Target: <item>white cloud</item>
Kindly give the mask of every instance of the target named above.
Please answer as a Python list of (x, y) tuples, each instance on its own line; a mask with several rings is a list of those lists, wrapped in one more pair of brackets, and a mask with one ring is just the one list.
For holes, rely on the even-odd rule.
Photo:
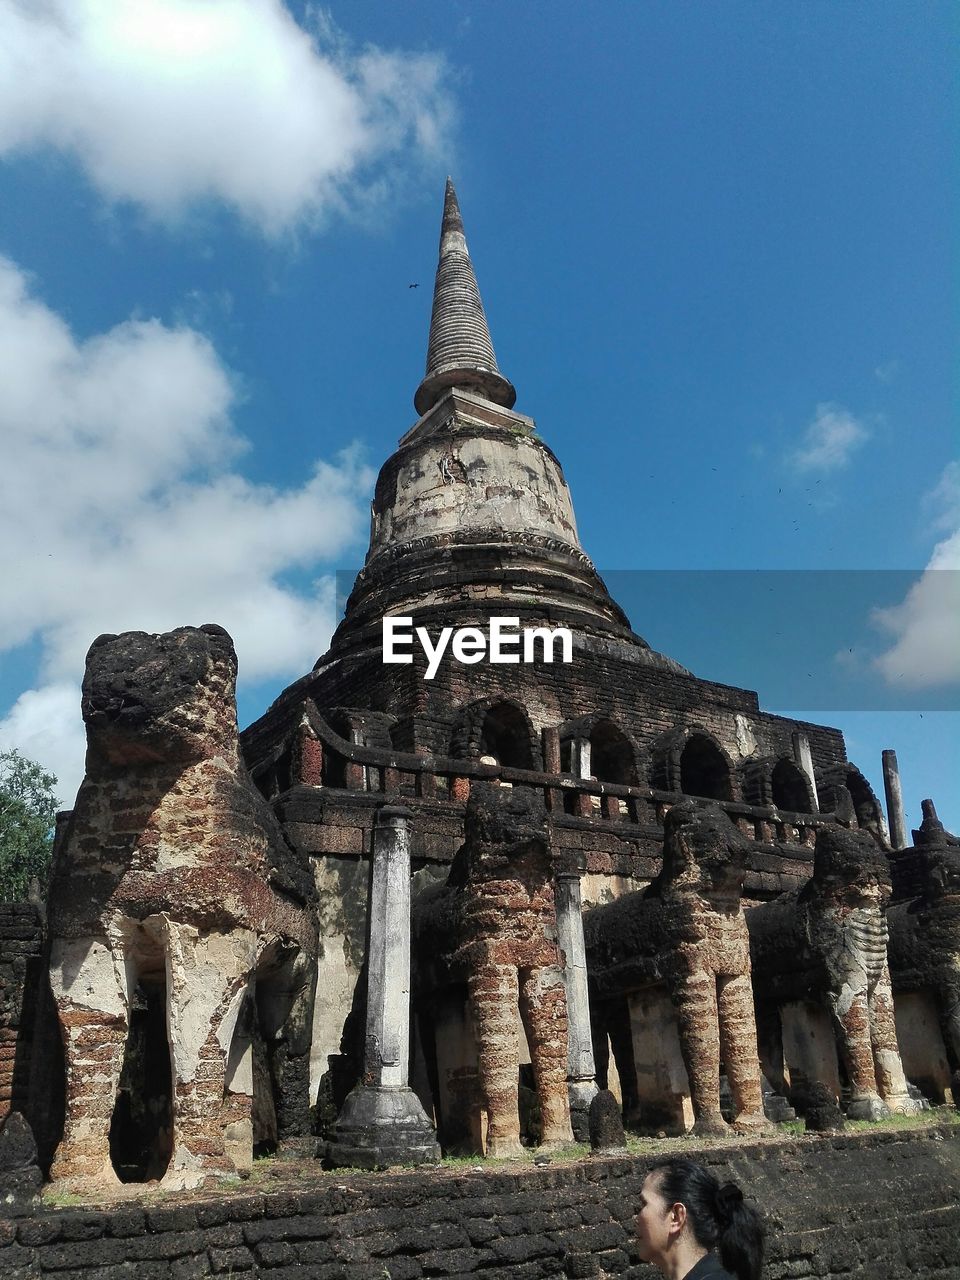
[(7, 716), (0, 723), (0, 750), (17, 747), (27, 758), (41, 762), (44, 768), (58, 779), (56, 791), (61, 807), (70, 808), (84, 774), (85, 732), (80, 710), (81, 689), (78, 683), (58, 682), (37, 690), (28, 690), (20, 696)]
[(826, 402), (817, 405), (814, 417), (805, 430), (800, 447), (790, 455), (791, 462), (802, 470), (827, 472), (837, 470), (848, 464), (855, 450), (869, 438), (870, 432), (866, 425), (843, 407), (834, 403)]
[[(89, 644), (98, 633), (219, 622), (231, 632), (239, 652), (241, 677), (248, 681), (301, 675), (325, 648), (334, 617), (332, 580), (324, 577), (307, 595), (290, 587), (288, 576), (343, 553), (362, 532), (371, 475), (350, 450), (315, 466), (297, 489), (277, 489), (249, 481), (232, 465), (246, 447), (229, 420), (238, 393), (208, 339), (188, 327), (169, 328), (156, 320), (128, 321), (87, 341), (78, 341), (63, 320), (34, 296), (14, 263), (0, 257), (0, 435), (5, 443), (0, 476), (0, 652), (39, 640), (42, 688), (28, 692), (0, 725), (0, 739), (30, 750), (15, 734), (65, 736), (63, 749), (73, 758), (73, 732), (64, 726)], [(59, 775), (65, 767), (46, 751), (39, 759)]]
[(895, 638), (893, 645), (875, 660), (875, 665), (888, 683), (914, 688), (934, 687), (960, 682), (960, 462), (951, 462), (924, 501), (927, 506), (942, 509), (933, 526), (949, 534), (935, 546), (925, 571), (899, 605), (874, 611), (873, 620)]
[(933, 529), (940, 532), (950, 532), (960, 527), (960, 461), (952, 461), (945, 468), (936, 486), (923, 498), (923, 505), (930, 514)]
[[(177, 218), (192, 203), (211, 198), (225, 202), (268, 234), (278, 233), (390, 186), (386, 161), (402, 164), (443, 150), (452, 115), (442, 58), (373, 48), (352, 53), (328, 20), (316, 14), (312, 33), (299, 26), (281, 0), (0, 0), (0, 155), (49, 147), (74, 156), (107, 200), (134, 202), (162, 219)], [(377, 187), (365, 185), (365, 168), (376, 161)]]

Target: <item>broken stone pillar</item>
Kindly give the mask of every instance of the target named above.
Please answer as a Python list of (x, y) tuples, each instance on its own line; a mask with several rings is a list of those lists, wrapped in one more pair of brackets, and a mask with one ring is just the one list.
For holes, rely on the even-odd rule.
[(323, 779), (323, 747), (304, 715), (298, 729), (294, 747), (291, 774), (296, 785), (313, 786), (321, 786)]
[(589, 1137), (592, 1153), (605, 1156), (627, 1155), (624, 1128), (620, 1106), (612, 1092), (605, 1089), (597, 1092), (589, 1107)]
[(568, 1023), (568, 1088), (573, 1134), (578, 1141), (587, 1141), (589, 1137), (589, 1109), (597, 1089), (588, 994), (586, 957), (582, 915), (580, 873), (579, 869), (558, 873), (555, 892), (558, 939), (565, 959), (564, 970)]
[(792, 747), (795, 762), (802, 771), (809, 782), (813, 808), (813, 812), (819, 812), (819, 802), (809, 739), (807, 735), (799, 731), (795, 731), (792, 735)]
[(373, 839), (373, 862), (370, 901), (370, 936), (367, 965), (367, 1009), (363, 1078), (348, 1095), (327, 1144), (326, 1157), (333, 1166), (380, 1168), (398, 1164), (418, 1164), (439, 1161), (440, 1152), (432, 1126), (415, 1092), (408, 1085), (410, 965), (410, 810), (386, 805), (379, 812)]
[(892, 847), (896, 850), (904, 849), (908, 843), (898, 763), (895, 750), (887, 749), (882, 752), (882, 762), (888, 822)]

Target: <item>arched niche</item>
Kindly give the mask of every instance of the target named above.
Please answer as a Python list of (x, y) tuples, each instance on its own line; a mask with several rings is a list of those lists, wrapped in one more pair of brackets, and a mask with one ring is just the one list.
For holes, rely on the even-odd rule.
[(573, 772), (573, 749), (576, 741), (589, 742), (589, 776), (600, 781), (624, 785), (639, 785), (636, 750), (632, 742), (614, 721), (606, 715), (595, 713), (568, 721), (560, 726), (561, 768), (563, 772)]
[(531, 729), (525, 713), (515, 704), (503, 700), (490, 706), (483, 719), (479, 744), (480, 754), (494, 757), (500, 765), (524, 769), (535, 769)]
[(821, 811), (841, 813), (852, 802), (854, 824), (857, 828), (870, 831), (881, 843), (885, 843), (885, 832), (882, 809), (872, 788), (858, 767), (849, 762), (829, 768), (817, 776)]
[(591, 749), (591, 775), (599, 780), (624, 785), (638, 785), (638, 776), (634, 748), (627, 736), (610, 720), (605, 718), (596, 720), (589, 734)]
[(771, 802), (779, 809), (799, 813), (808, 813), (812, 811), (812, 800), (808, 781), (804, 773), (795, 762), (787, 757), (780, 757), (774, 765), (770, 777)]
[(513, 699), (491, 698), (474, 703), (463, 709), (451, 739), (451, 754), (456, 758), (470, 758), (491, 757), (502, 766), (531, 770), (542, 769), (542, 758), (537, 737), (525, 708)]
[(731, 765), (724, 751), (710, 736), (702, 732), (694, 732), (689, 735), (680, 753), (679, 764), (679, 790), (687, 795), (723, 801), (734, 799)]
[(880, 839), (883, 835), (883, 817), (879, 803), (870, 785), (858, 768), (851, 766), (846, 771), (845, 784), (852, 799), (858, 827), (872, 832)]
[(128, 1034), (109, 1129), (110, 1163), (122, 1183), (155, 1181), (164, 1176), (173, 1150), (173, 1070), (168, 1027), (168, 984), (164, 952), (153, 928), (137, 927), (125, 962), (130, 985)]
[(745, 803), (758, 807), (768, 807), (773, 803), (772, 794), (772, 773), (777, 761), (774, 757), (750, 757), (742, 763), (740, 770), (742, 797)]

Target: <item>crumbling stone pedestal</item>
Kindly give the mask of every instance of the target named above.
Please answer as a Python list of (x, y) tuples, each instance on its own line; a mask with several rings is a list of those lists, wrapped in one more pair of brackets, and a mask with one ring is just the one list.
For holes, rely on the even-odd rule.
[(776, 1092), (771, 1084), (762, 1075), (761, 1083), (764, 1113), (767, 1119), (776, 1124), (794, 1121), (797, 1117), (796, 1111), (785, 1096)]
[(327, 1143), (326, 1158), (331, 1165), (373, 1168), (437, 1162), (441, 1156), (434, 1130), (415, 1092), (408, 1085), (410, 962), (410, 811), (389, 805), (380, 810), (374, 834), (373, 875), (370, 902), (370, 935), (364, 1076), (347, 1097)]
[(611, 1156), (627, 1154), (623, 1122), (619, 1105), (614, 1095), (607, 1088), (596, 1092), (589, 1108), (588, 1117), (589, 1138), (592, 1154)]
[(434, 1130), (416, 1094), (409, 1086), (385, 1087), (358, 1084), (347, 1097), (326, 1148), (327, 1162), (334, 1167), (345, 1166), (372, 1169), (387, 1168), (394, 1165), (415, 1165), (439, 1162), (440, 1150)]

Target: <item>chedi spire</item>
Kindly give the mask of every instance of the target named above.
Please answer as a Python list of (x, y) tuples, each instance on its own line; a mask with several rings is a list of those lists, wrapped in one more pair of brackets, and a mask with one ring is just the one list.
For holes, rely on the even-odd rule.
[(516, 399), (515, 387), (499, 372), (475, 275), (466, 244), (461, 213), (452, 180), (448, 177), (446, 184), (438, 263), (434, 292), (425, 375), (413, 399), (418, 414), (425, 414), (450, 386), (464, 388), (507, 408), (512, 408)]

